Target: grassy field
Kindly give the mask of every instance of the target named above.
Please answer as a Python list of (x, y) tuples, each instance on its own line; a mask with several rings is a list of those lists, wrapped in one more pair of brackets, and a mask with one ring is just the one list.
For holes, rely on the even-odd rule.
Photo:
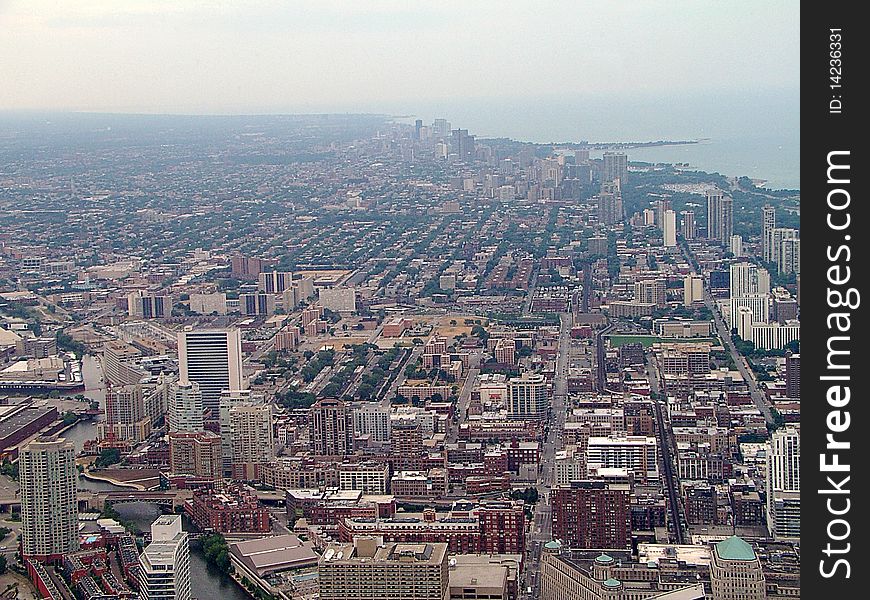
[(715, 344), (719, 343), (716, 338), (666, 338), (650, 335), (612, 335), (607, 337), (610, 341), (610, 347), (620, 347), (625, 344), (640, 343), (647, 347), (659, 342), (682, 343), (707, 342)]

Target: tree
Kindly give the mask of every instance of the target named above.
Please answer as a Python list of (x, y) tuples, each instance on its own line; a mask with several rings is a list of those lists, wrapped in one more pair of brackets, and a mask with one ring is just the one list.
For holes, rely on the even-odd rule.
[(7, 559), (5, 555), (4, 554), (0, 554), (0, 575), (6, 573), (8, 565)]
[(94, 464), (98, 468), (104, 468), (120, 462), (121, 458), (120, 450), (116, 448), (109, 448), (101, 451)]

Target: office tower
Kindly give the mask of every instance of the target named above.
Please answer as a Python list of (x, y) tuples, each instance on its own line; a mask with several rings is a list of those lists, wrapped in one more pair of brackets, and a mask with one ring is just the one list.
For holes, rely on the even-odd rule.
[(78, 523), (77, 482), (78, 471), (76, 467), (74, 445), (63, 438), (41, 438), (28, 443), (20, 450), (19, 462), (21, 514), (21, 552), (24, 557), (42, 561), (50, 561), (63, 558), (66, 554), (79, 550)]
[(766, 263), (773, 262), (772, 245), (771, 234), (772, 230), (776, 228), (776, 222), (775, 207), (766, 204), (762, 209), (762, 260)]
[(602, 481), (573, 481), (568, 485), (556, 487), (550, 493), (550, 500), (552, 508), (552, 537), (572, 548), (603, 549), (629, 549), (631, 545), (630, 485), (626, 483), (610, 483)]
[(151, 528), (152, 541), (139, 557), (139, 591), (141, 600), (191, 600), (191, 590), (190, 558), (187, 534), (182, 531), (182, 519), (180, 515), (162, 515), (153, 522)]
[(182, 431), (189, 432), (198, 432), (204, 430), (204, 416), (203, 396), (199, 384), (189, 381), (179, 381), (174, 383), (170, 396), (169, 419), (169, 432), (176, 432)]
[(343, 456), (353, 453), (353, 425), (351, 413), (346, 404), (337, 399), (327, 398), (319, 401), (312, 406), (310, 413), (309, 435), (312, 452), (317, 455), (334, 456)]
[(249, 294), (241, 294), (239, 297), (239, 306), (241, 314), (247, 316), (266, 316), (274, 314), (276, 305), (275, 295), (263, 293), (251, 293)]
[(711, 189), (706, 192), (707, 208), (707, 239), (717, 241), (723, 245), (727, 245), (733, 232), (733, 200), (729, 197), (724, 195), (722, 191), (717, 189)]
[(648, 279), (634, 282), (634, 298), (635, 302), (650, 304), (654, 304), (659, 307), (667, 307), (667, 284), (665, 279)]
[(189, 475), (199, 478), (214, 480), (222, 479), (222, 465), (221, 442), (220, 436), (210, 431), (188, 432), (182, 431), (169, 433), (169, 451), (170, 473), (176, 475)]
[(695, 214), (693, 210), (681, 211), (682, 218), (681, 233), (685, 240), (694, 240), (697, 236), (697, 228), (695, 218)]
[(604, 182), (619, 180), (621, 186), (626, 186), (628, 179), (627, 154), (619, 152), (605, 152), (603, 156), (602, 173), (601, 181)]
[(695, 302), (703, 301), (703, 280), (701, 276), (697, 275), (687, 275), (684, 279), (684, 306), (690, 306)]
[(138, 290), (127, 295), (128, 315), (135, 318), (148, 319), (152, 319), (163, 318), (171, 316), (172, 306), (172, 301), (171, 297), (162, 295), (149, 294), (141, 290)]
[(714, 545), (711, 558), (710, 570), (712, 593), (712, 600), (766, 600), (766, 583), (761, 564), (752, 547), (739, 537), (733, 536)]
[(229, 410), (229, 420), (231, 439), (232, 479), (249, 481), (259, 479), (261, 466), (272, 461), (275, 456), (275, 445), (272, 418), (272, 405), (263, 401), (247, 401), (234, 404)]
[(512, 419), (525, 419), (540, 420), (546, 418), (549, 407), (549, 394), (548, 383), (542, 374), (525, 372), (519, 377), (510, 379), (508, 383), (508, 416)]
[(419, 142), (422, 138), (421, 134), (423, 127), (423, 123), (422, 119), (417, 119), (415, 122), (415, 140)]
[(768, 294), (770, 291), (770, 276), (766, 269), (750, 263), (734, 263), (729, 266), (730, 276), (729, 274), (730, 292), (731, 298), (738, 298), (750, 296), (756, 294)]
[(789, 426), (776, 430), (771, 436), (768, 449), (767, 466), (767, 508), (768, 530), (775, 539), (791, 539), (800, 537), (800, 431), (795, 427)]
[(181, 382), (194, 382), (199, 385), (202, 395), (203, 407), (211, 412), (211, 418), (216, 420), (218, 415), (220, 395), (223, 390), (243, 390), (241, 338), (239, 330), (235, 329), (184, 330), (178, 334), (179, 378)]
[(598, 198), (598, 220), (601, 225), (614, 225), (621, 222), (624, 218), (621, 191), (619, 181), (603, 183)]
[(729, 242), (729, 249), (731, 253), (735, 258), (739, 258), (743, 256), (743, 243), (742, 236), (738, 235), (731, 235)]
[(450, 144), (450, 154), (454, 156), (458, 160), (464, 162), (469, 162), (473, 161), (475, 153), (475, 145), (474, 136), (468, 134), (468, 131), (463, 129), (452, 130)]
[(115, 386), (109, 385), (106, 389), (104, 410), (105, 414), (105, 420), (98, 424), (98, 439), (111, 443), (137, 443), (143, 441), (150, 435), (152, 421), (145, 411), (143, 391), (141, 385)]
[(800, 354), (790, 354), (786, 356), (786, 395), (790, 398), (800, 398)]
[(370, 536), (361, 536), (354, 539), (353, 543), (328, 545), (318, 563), (319, 596), (321, 600), (346, 600), (351, 598), (370, 600), (444, 600), (447, 596), (449, 576), (447, 549), (447, 543), (384, 543), (382, 538)]
[(666, 210), (664, 213), (663, 229), (664, 247), (676, 247), (676, 213), (672, 210)]
[(278, 294), (282, 293), (287, 289), (291, 287), (292, 281), (292, 272), (269, 271), (260, 273), (258, 277), (258, 291), (267, 294)]
[(391, 433), (391, 427), (390, 410), (389, 406), (385, 406), (369, 402), (365, 402), (354, 408), (353, 413), (354, 434), (362, 436), (369, 435), (371, 441), (378, 443), (385, 443), (390, 441)]

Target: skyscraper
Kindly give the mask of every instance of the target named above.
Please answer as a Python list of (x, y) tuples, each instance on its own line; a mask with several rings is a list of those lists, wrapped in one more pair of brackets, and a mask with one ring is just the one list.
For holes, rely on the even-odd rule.
[(468, 134), (468, 130), (460, 129), (452, 130), (450, 144), (450, 151), (451, 155), (455, 155), (456, 159), (463, 162), (470, 162), (474, 159), (475, 149), (475, 143), (474, 136)]
[(795, 539), (800, 537), (800, 430), (790, 426), (775, 431), (770, 438), (767, 461), (767, 524), (770, 534), (776, 539)]
[(603, 156), (602, 174), (601, 181), (604, 182), (619, 180), (622, 186), (626, 185), (628, 181), (627, 154), (619, 152), (605, 152)]
[(598, 219), (600, 224), (605, 225), (613, 225), (623, 221), (623, 205), (620, 184), (617, 182), (606, 182), (601, 185), (601, 190), (598, 197)]
[(762, 209), (762, 258), (765, 263), (772, 262), (772, 241), (770, 235), (772, 230), (776, 228), (776, 217), (775, 208), (770, 205), (765, 205)]
[(676, 213), (672, 210), (665, 210), (663, 219), (664, 219), (662, 228), (665, 247), (672, 247), (676, 246)]
[(353, 426), (352, 413), (345, 403), (333, 398), (327, 398), (319, 401), (311, 407), (309, 430), (309, 437), (312, 452), (317, 455), (334, 456), (343, 456), (353, 453)]
[(108, 385), (106, 389), (105, 404), (105, 421), (98, 424), (98, 439), (112, 442), (140, 442), (147, 438), (151, 431), (151, 418), (146, 414), (142, 387), (138, 385), (116, 386)]
[(789, 354), (786, 358), (786, 393), (788, 398), (800, 398), (800, 354)]
[(198, 383), (202, 396), (203, 407), (211, 411), (211, 418), (217, 420), (219, 411), (220, 395), (223, 390), (239, 390), (243, 388), (241, 338), (239, 330), (235, 329), (184, 330), (178, 334), (178, 346), (180, 381)]
[(508, 383), (508, 416), (512, 419), (530, 419), (537, 420), (545, 418), (549, 405), (549, 396), (548, 383), (543, 375), (539, 374), (525, 373), (520, 377), (510, 379)]
[(756, 294), (768, 294), (770, 291), (770, 276), (766, 269), (750, 263), (736, 263), (730, 265), (730, 296), (733, 298), (738, 298), (750, 296)]
[(151, 528), (152, 540), (140, 556), (139, 589), (141, 600), (191, 600), (190, 558), (187, 534), (182, 531), (182, 519), (180, 515), (162, 515), (153, 522)]
[(689, 240), (694, 240), (697, 236), (697, 228), (695, 218), (695, 214), (693, 210), (681, 211), (682, 218), (681, 233), (684, 239)]
[(259, 478), (260, 467), (274, 459), (275, 452), (272, 419), (272, 405), (263, 401), (245, 401), (234, 404), (229, 410), (229, 425), (231, 436), (231, 468), (233, 480), (253, 480)]
[(718, 189), (711, 189), (706, 192), (707, 206), (707, 239), (717, 241), (725, 246), (730, 242), (730, 238), (733, 233), (733, 200)]
[(77, 474), (74, 445), (63, 438), (33, 440), (20, 450), (19, 462), (21, 505), (21, 545), (23, 557), (39, 560), (54, 560), (79, 549), (78, 527)]
[(287, 272), (271, 271), (259, 273), (258, 280), (258, 291), (268, 294), (280, 294), (290, 287), (292, 283), (292, 272)]
[(169, 417), (169, 432), (199, 432), (204, 430), (203, 407), (203, 399), (200, 386), (196, 382), (184, 381), (177, 381), (173, 386), (170, 398)]

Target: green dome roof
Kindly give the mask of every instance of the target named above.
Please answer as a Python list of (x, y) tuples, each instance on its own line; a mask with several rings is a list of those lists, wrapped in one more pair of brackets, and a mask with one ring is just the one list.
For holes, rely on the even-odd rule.
[(724, 560), (743, 561), (753, 561), (756, 557), (755, 553), (751, 546), (744, 540), (736, 536), (732, 536), (716, 544), (715, 549), (718, 556)]
[(595, 562), (603, 564), (611, 563), (614, 559), (610, 556), (606, 554), (602, 554), (597, 557), (596, 556)]
[(562, 544), (557, 540), (553, 540), (548, 542), (544, 545), (545, 549), (552, 550), (557, 550), (561, 548)]
[(621, 582), (618, 580), (613, 578), (609, 578), (602, 583), (606, 587), (615, 588), (620, 586)]

